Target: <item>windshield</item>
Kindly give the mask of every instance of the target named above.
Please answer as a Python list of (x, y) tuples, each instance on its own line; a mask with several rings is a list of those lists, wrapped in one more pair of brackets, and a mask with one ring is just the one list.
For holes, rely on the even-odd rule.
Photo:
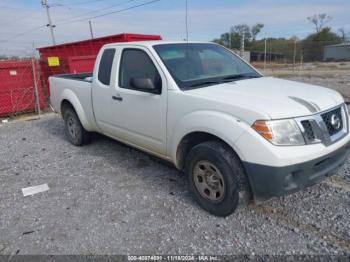
[(214, 44), (180, 43), (182, 44), (167, 44), (155, 45), (154, 48), (178, 85), (182, 89), (191, 89), (219, 83), (229, 82), (250, 78), (262, 77), (254, 69), (228, 50), (218, 45)]

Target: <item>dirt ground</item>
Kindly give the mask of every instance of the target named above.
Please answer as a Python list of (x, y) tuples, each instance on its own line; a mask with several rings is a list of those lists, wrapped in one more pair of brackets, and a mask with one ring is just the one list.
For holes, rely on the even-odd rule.
[[(186, 177), (171, 166), (157, 159), (100, 135), (95, 135), (91, 144), (83, 147), (75, 147), (68, 143), (63, 131), (63, 121), (53, 113), (43, 115), (40, 120), (21, 119), (0, 125), (0, 254), (81, 254), (86, 255), (109, 254), (214, 254), (218, 255), (237, 254), (313, 254), (350, 255), (350, 159), (336, 175), (321, 183), (298, 193), (269, 201), (259, 206), (253, 204), (226, 218), (220, 218), (209, 215), (194, 203), (187, 189)], [(337, 89), (350, 98), (349, 85), (350, 77), (348, 64), (344, 70), (342, 65), (337, 66), (332, 77), (324, 77), (331, 69), (318, 65), (305, 65), (308, 69), (296, 76), (288, 68), (271, 70), (266, 73), (280, 77), (313, 83)], [(48, 183), (49, 191), (24, 198), (20, 188)]]

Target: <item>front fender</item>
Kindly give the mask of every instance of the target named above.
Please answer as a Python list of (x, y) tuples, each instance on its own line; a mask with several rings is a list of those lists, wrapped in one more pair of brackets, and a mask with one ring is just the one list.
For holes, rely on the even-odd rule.
[(86, 129), (87, 131), (91, 131), (94, 129), (93, 128), (88, 120), (88, 119), (82, 105), (79, 100), (79, 99), (74, 92), (69, 89), (65, 89), (62, 93), (60, 101), (66, 100), (70, 102), (74, 108), (85, 130)]
[(203, 132), (208, 133), (215, 136), (219, 138), (225, 142), (233, 148), (233, 149), (243, 162), (245, 160), (241, 151), (235, 144), (238, 138), (245, 132), (247, 128), (250, 128), (249, 125), (242, 121), (229, 114), (221, 112), (213, 111), (196, 111), (188, 114), (184, 116), (176, 122), (174, 130), (171, 136), (168, 151), (168, 153), (173, 161), (178, 168), (179, 164), (176, 156), (177, 154), (177, 149), (182, 139), (187, 135), (193, 132)]

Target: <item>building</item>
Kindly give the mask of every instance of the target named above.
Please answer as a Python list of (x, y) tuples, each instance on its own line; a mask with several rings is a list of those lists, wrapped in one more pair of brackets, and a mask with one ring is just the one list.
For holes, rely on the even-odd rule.
[[(243, 57), (242, 57), (245, 61), (249, 63), (250, 62), (251, 54), (250, 56), (250, 51), (244, 51), (243, 53)], [(232, 51), (239, 56), (240, 56), (241, 53), (240, 50), (236, 50), (232, 49), (230, 50)]]
[[(266, 61), (269, 62), (282, 62), (284, 59), (284, 55), (280, 53), (267, 52), (266, 55)], [(253, 62), (263, 62), (265, 58), (265, 53), (263, 52), (255, 51), (251, 51), (250, 54), (250, 61)]]
[(343, 44), (329, 45), (324, 47), (324, 55), (323, 60), (326, 61), (350, 61), (350, 43), (341, 43)]

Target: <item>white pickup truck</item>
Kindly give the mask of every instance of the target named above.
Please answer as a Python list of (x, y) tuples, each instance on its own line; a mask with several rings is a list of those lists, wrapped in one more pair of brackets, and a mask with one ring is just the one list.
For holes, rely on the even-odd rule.
[(349, 130), (348, 111), (340, 94), (327, 88), (264, 76), (228, 49), (212, 43), (154, 41), (150, 42), (118, 43), (105, 45), (98, 54), (93, 74), (56, 75), (50, 78), (51, 103), (55, 111), (62, 114), (68, 139), (73, 144), (79, 146), (89, 142), (89, 132), (98, 132), (171, 162), (188, 176), (190, 189), (199, 205), (212, 214), (219, 216), (226, 216), (234, 212), (239, 203), (252, 199), (258, 202), (297, 191), (313, 184), (333, 174), (346, 161), (348, 154)]

